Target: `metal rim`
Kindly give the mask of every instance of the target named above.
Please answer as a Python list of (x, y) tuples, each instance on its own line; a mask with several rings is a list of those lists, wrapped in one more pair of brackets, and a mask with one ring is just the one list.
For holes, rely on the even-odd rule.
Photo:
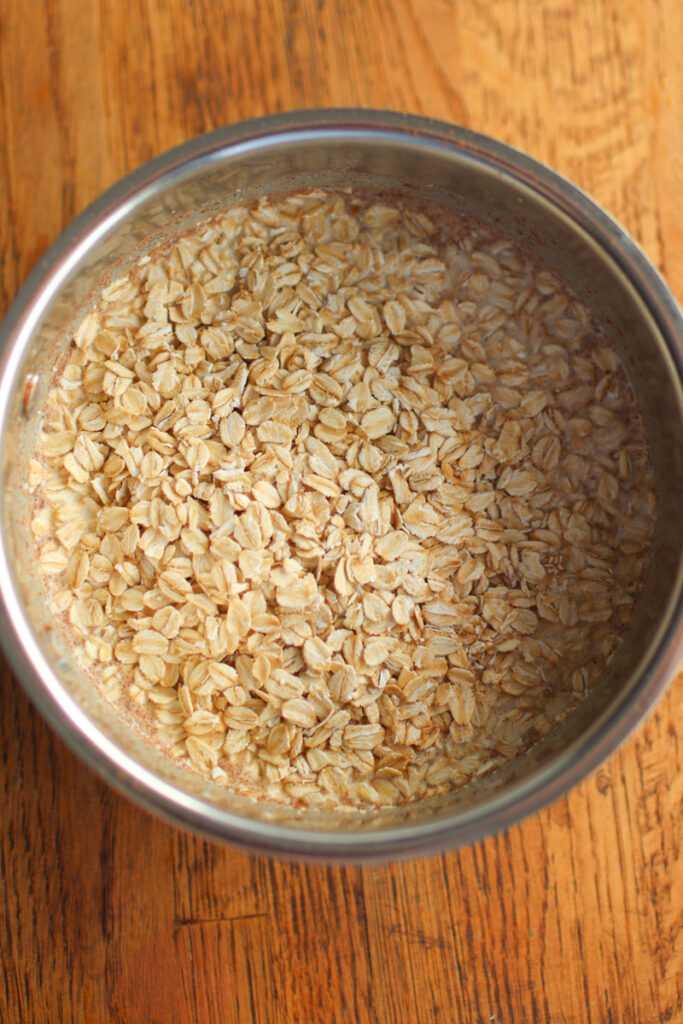
[[(206, 837), (273, 854), (331, 860), (385, 859), (431, 852), (465, 844), (505, 828), (554, 801), (591, 772), (620, 745), (650, 709), (675, 670), (683, 647), (683, 598), (680, 578), (676, 606), (644, 660), (642, 676), (613, 719), (571, 743), (569, 765), (556, 758), (543, 770), (469, 812), (460, 812), (456, 823), (447, 819), (373, 831), (332, 833), (272, 824), (241, 816), (183, 793), (142, 767), (111, 741), (85, 714), (63, 688), (41, 654), (13, 583), (3, 539), (0, 535), (0, 640), (27, 694), (62, 739), (104, 780), (145, 808)], [(109, 189), (68, 226), (34, 268), (10, 308), (0, 329), (0, 426), (6, 421), (11, 387), (26, 340), (66, 276), (90, 247), (162, 182), (179, 181), (194, 165), (218, 160), (226, 153), (273, 147), (300, 134), (302, 139), (383, 137), (388, 141), (408, 140), (447, 151), (457, 150), (469, 160), (510, 178), (543, 199), (597, 243), (636, 290), (665, 341), (680, 383), (683, 379), (683, 317), (666, 285), (630, 235), (590, 198), (558, 174), (517, 150), (467, 129), (420, 117), (376, 111), (342, 109), (302, 111), (252, 120), (193, 139), (142, 166)]]

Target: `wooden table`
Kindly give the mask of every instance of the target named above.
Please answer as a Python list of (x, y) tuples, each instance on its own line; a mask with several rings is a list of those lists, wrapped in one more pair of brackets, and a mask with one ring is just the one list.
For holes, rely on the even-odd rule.
[[(5, 909), (0, 926), (0, 1021), (7, 1022), (299, 1024), (507, 1024), (683, 1021), (683, 755), (678, 715), (683, 697), (683, 675), (625, 747), (571, 795), (508, 833), (457, 853), (397, 866), (333, 868), (276, 863), (205, 844), (152, 819), (101, 785), (49, 732), (5, 669), (0, 694), (1, 871)], [(394, 0), (2, 0), (0, 18), (0, 312), (4, 311), (32, 265), (68, 221), (120, 175), (167, 148), (209, 128), (267, 112), (316, 105), (369, 105), (417, 112), (463, 123), (517, 145), (573, 178), (627, 226), (683, 299), (683, 4), (677, 0)]]

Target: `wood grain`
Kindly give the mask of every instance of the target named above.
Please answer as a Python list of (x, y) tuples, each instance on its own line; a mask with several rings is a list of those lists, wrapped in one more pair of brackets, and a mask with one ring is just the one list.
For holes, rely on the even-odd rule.
[[(683, 696), (682, 676), (622, 750), (567, 798), (509, 832), (457, 853), (397, 866), (332, 868), (270, 862), (206, 844), (150, 818), (105, 788), (51, 735), (4, 668), (0, 693), (0, 865), (5, 911), (0, 921), (0, 1020), (4, 1022), (176, 1022), (357, 1024), (497, 1024), (683, 1021), (683, 761), (678, 713)], [(683, 223), (679, 214), (683, 175), (683, 5), (677, 0), (336, 0), (3, 0), (0, 10), (0, 313), (33, 264), (64, 225), (104, 188), (142, 161), (197, 133), (243, 118), (295, 107), (353, 105), (397, 108), (455, 120), (504, 139), (553, 165), (591, 193), (633, 232), (679, 297), (683, 299)]]

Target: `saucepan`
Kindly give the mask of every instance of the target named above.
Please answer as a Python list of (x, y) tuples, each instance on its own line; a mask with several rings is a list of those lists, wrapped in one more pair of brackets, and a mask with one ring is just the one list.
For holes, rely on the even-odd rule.
[[(628, 234), (578, 188), (529, 157), (475, 132), (422, 118), (363, 110), (334, 110), (285, 114), (227, 127), (173, 149), (128, 176), (98, 199), (63, 232), (31, 273), (5, 318), (0, 337), (0, 434), (2, 438), (2, 487), (0, 491), (0, 640), (20, 682), (48, 723), (90, 767), (117, 789), (152, 812), (204, 836), (272, 854), (332, 860), (386, 859), (434, 852), (478, 839), (508, 826), (557, 799), (599, 765), (642, 720), (679, 664), (683, 634), (683, 318), (664, 282)], [(102, 697), (76, 662), (44, 599), (30, 535), (31, 501), (26, 475), (48, 386), (79, 316), (116, 268), (118, 274), (146, 250), (186, 230), (225, 205), (315, 186), (390, 192), (457, 207), (530, 249), (562, 278), (594, 315), (611, 324), (641, 407), (654, 468), (656, 517), (651, 563), (631, 626), (608, 670), (583, 703), (536, 746), (499, 769), (444, 796), (398, 808), (352, 812), (290, 808), (233, 794), (180, 766), (147, 742), (130, 719)]]

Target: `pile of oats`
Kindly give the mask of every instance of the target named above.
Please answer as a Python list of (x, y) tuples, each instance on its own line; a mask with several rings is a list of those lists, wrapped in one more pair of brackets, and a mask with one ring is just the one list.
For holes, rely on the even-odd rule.
[(419, 208), (316, 191), (227, 211), (109, 286), (74, 335), (72, 352), (51, 393), (29, 481), (36, 497), (33, 530), (50, 597), (82, 661), (107, 692), (136, 707), (139, 721), (173, 756), (239, 791), (301, 804), (386, 805), (446, 791), (528, 748), (579, 702), (607, 664), (629, 622), (646, 563), (654, 511), (649, 461), (632, 392), (615, 352), (556, 278), (504, 241), (457, 220), (438, 226)]

